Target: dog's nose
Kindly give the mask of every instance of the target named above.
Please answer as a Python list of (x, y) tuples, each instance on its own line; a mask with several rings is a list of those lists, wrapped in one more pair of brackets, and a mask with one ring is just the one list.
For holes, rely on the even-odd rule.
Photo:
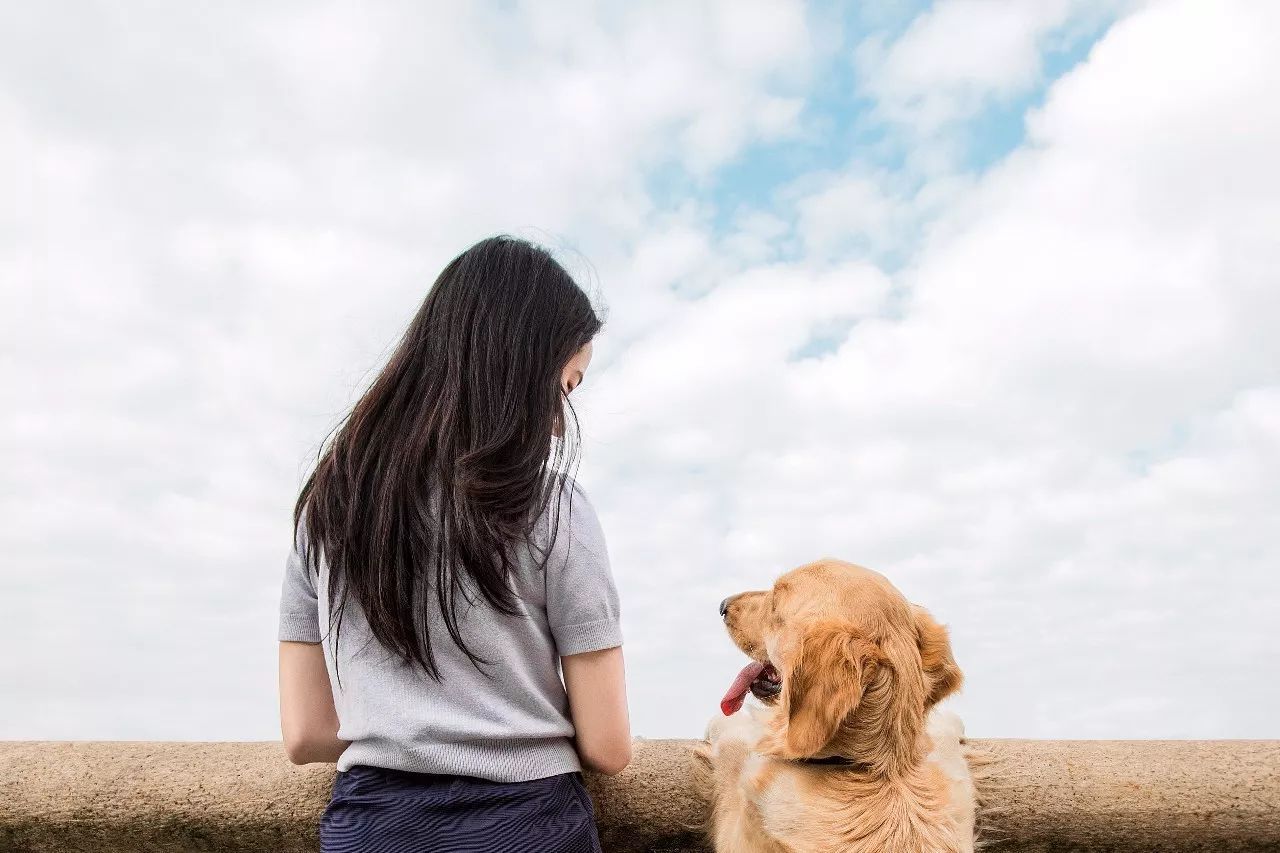
[(729, 598), (727, 597), (721, 601), (719, 605), (719, 612), (722, 617), (726, 617), (729, 603)]

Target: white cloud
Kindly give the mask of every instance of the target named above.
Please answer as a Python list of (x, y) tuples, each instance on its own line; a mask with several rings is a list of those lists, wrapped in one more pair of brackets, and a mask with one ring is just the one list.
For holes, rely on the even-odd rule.
[[(34, 685), (4, 701), (4, 734), (19, 737), (271, 737), (274, 724), (272, 626), (287, 515), (308, 458), (400, 329), (447, 258), (487, 232), (511, 230), (581, 253), (597, 265), (600, 281), (628, 284), (610, 327), (623, 341), (681, 302), (666, 289), (681, 278), (705, 290), (713, 267), (696, 211), (655, 211), (643, 182), (647, 170), (670, 164), (707, 172), (753, 138), (781, 133), (812, 57), (799, 4), (774, 4), (751, 24), (774, 33), (766, 52), (739, 53), (742, 26), (716, 4), (691, 17), (683, 4), (552, 10), (543, 3), (496, 11), (469, 4), (435, 6), (332, 3), (303, 9), (156, 7), (141, 29), (133, 16), (96, 6), (71, 17), (52, 7), (25, 8), (0, 34), (0, 187), (19, 204), (0, 213), (0, 274), (4, 282), (0, 376), (9, 394), (0, 429), (4, 561), (0, 598), (19, 603), (3, 624), (7, 642), (40, 651), (5, 658), (3, 680)], [(650, 253), (640, 278), (624, 266)], [(174, 694), (191, 714), (166, 713)]]
[(1073, 36), (1079, 29), (1097, 25), (1125, 4), (1100, 0), (941, 0), (911, 22), (905, 32), (890, 41), (877, 33), (859, 45), (853, 60), (882, 116), (888, 121), (904, 124), (923, 134), (935, 132), (949, 123), (969, 117), (993, 101), (1003, 101), (1041, 85), (1045, 46)]
[[(1273, 475), (1280, 463), (1274, 408), (1280, 396), (1280, 350), (1270, 329), (1280, 317), (1280, 256), (1266, 226), (1280, 222), (1280, 177), (1266, 152), (1280, 144), (1273, 90), (1280, 68), (1265, 48), (1277, 22), (1269, 7), (1168, 3), (1124, 20), (1096, 46), (1089, 62), (1055, 87), (1033, 122), (1032, 142), (945, 207), (919, 254), (895, 280), (906, 296), (835, 309), (796, 283), (770, 288), (789, 302), (764, 311), (726, 284), (717, 303), (689, 308), (682, 323), (630, 351), (610, 375), (598, 377), (592, 472), (606, 487), (609, 520), (646, 667), (664, 667), (663, 701), (711, 710), (736, 657), (717, 624), (713, 604), (728, 592), (765, 583), (781, 569), (831, 552), (879, 568), (951, 623), (971, 687), (961, 704), (973, 733), (1007, 736), (1264, 736), (1275, 733), (1266, 711), (1280, 696), (1253, 675), (1277, 664), (1261, 634), (1280, 598), (1275, 549), (1264, 534), (1280, 511)], [(839, 350), (817, 359), (787, 361), (800, 330), (840, 310), (859, 320)], [(881, 207), (875, 198), (851, 209), (850, 230), (875, 226)], [(757, 313), (780, 318), (772, 328), (740, 329), (732, 318)], [(1216, 74), (1228, 55), (1248, 70)], [(1160, 88), (1155, 81), (1193, 79), (1195, 86)]]
[[(0, 379), (11, 394), (0, 427), (3, 640), (9, 648), (0, 677), (23, 688), (0, 699), (5, 737), (269, 738), (275, 736), (274, 614), (289, 511), (306, 459), (398, 331), (443, 263), (470, 240), (499, 228), (562, 241), (575, 272), (604, 291), (610, 320), (579, 404), (587, 439), (582, 476), (602, 513), (624, 601), (635, 730), (647, 736), (697, 735), (740, 658), (721, 630), (715, 603), (806, 559), (833, 553), (880, 569), (950, 625), (970, 685), (960, 705), (973, 735), (1069, 737), (1276, 736), (1271, 623), (1280, 595), (1272, 522), (1280, 513), (1280, 344), (1276, 343), (1280, 140), (1273, 4), (1162, 2), (1125, 16), (1028, 119), (1028, 143), (977, 180), (917, 169), (905, 178), (857, 168), (813, 172), (784, 189), (781, 208), (736, 211), (729, 234), (716, 234), (714, 200), (701, 194), (660, 206), (644, 181), (674, 160), (701, 182), (755, 137), (785, 138), (829, 34), (811, 33), (798, 5), (734, 16), (735, 5), (518, 6), (514, 11), (406, 6), (255, 7), (253, 15), (165, 6), (142, 34), (101, 9), (67, 22), (33, 7), (0, 38), (0, 162), (0, 188), (19, 210), (0, 209)], [(982, 101), (1035, 87), (1045, 41), (1091, 17), (1073, 6), (940, 3), (892, 45), (869, 91), (910, 134), (939, 131)], [(891, 277), (869, 261), (867, 247), (911, 251)]]
[(833, 250), (848, 251), (849, 240), (864, 240), (871, 251), (882, 250), (902, 241), (899, 233), (906, 223), (908, 216), (905, 203), (894, 196), (875, 175), (851, 174), (838, 179), (824, 181), (822, 188), (803, 198), (797, 204), (799, 219), (798, 227), (804, 238), (806, 250), (811, 253), (829, 253)]

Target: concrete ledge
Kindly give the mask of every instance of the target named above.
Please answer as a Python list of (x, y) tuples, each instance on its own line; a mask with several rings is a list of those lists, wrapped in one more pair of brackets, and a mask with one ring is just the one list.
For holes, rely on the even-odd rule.
[[(278, 742), (0, 742), (0, 852), (15, 853), (222, 851), (289, 853), (318, 850), (317, 821), (327, 802), (334, 774), (334, 765), (291, 766)], [(973, 740), (1001, 760), (989, 797), (994, 822), (1002, 835), (996, 851), (1280, 851), (1280, 741), (1076, 741)], [(703, 818), (704, 804), (688, 782), (688, 741), (639, 740), (632, 766), (617, 778), (590, 778), (603, 840), (610, 853), (705, 850), (700, 836), (691, 828)]]

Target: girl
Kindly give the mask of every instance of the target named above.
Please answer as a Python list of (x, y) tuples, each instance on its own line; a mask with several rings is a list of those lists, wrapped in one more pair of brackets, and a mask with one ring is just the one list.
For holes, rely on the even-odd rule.
[(546, 251), (514, 237), (500, 236), (481, 241), (458, 256), (441, 272), (390, 359), (322, 452), (294, 508), (294, 548), (286, 564), (279, 617), (281, 725), (287, 753), (294, 764), (336, 761), (338, 773), (320, 825), (321, 851), (600, 851), (593, 810), (580, 770), (617, 774), (631, 757), (618, 602), (600, 527), (592, 506), (567, 473), (576, 457), (576, 417), (567, 397), (584, 378), (601, 323), (585, 294)]

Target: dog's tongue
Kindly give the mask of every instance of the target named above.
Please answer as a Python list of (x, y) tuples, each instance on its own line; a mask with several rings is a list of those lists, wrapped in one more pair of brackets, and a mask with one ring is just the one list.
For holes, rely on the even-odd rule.
[(753, 660), (736, 677), (720, 703), (721, 710), (725, 716), (731, 715), (739, 710), (743, 704), (752, 683), (764, 669), (765, 664)]

